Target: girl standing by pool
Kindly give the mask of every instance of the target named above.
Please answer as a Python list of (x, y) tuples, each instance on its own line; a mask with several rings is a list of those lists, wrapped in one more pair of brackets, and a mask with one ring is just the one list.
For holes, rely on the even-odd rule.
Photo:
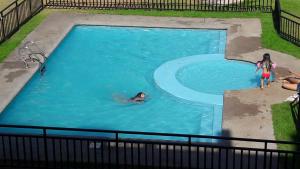
[(274, 69), (276, 65), (272, 62), (270, 58), (270, 54), (266, 53), (265, 53), (262, 60), (257, 62), (257, 67), (256, 72), (260, 69), (262, 69), (261, 81), (261, 85), (260, 86), (262, 90), (264, 87), (264, 80), (267, 79), (267, 87), (270, 87), (270, 78), (272, 69)]

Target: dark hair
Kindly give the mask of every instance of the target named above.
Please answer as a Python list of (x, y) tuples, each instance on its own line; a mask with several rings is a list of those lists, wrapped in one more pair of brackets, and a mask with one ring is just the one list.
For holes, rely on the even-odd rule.
[(145, 93), (141, 92), (138, 92), (140, 93), (137, 93), (135, 97), (142, 97), (140, 96)]
[(263, 59), (260, 61), (258, 61), (262, 64), (267, 64), (266, 68), (267, 68), (268, 71), (270, 71), (272, 67), (272, 63), (274, 62), (271, 61), (270, 54), (269, 53), (265, 53), (263, 56)]

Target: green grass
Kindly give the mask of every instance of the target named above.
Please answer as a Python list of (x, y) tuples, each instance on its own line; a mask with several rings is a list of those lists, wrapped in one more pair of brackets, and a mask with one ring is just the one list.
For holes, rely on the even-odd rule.
[(21, 43), (23, 39), (39, 25), (48, 15), (50, 13), (46, 11), (44, 12), (43, 12), (34, 17), (28, 22), (16, 33), (9, 39), (2, 44), (0, 46), (0, 62), (5, 58)]
[(259, 18), (261, 21), (263, 29), (262, 40), (262, 45), (263, 47), (286, 53), (294, 56), (300, 59), (300, 48), (279, 37), (274, 29), (271, 14), (261, 13), (253, 13), (247, 12), (243, 13), (237, 12), (206, 12), (184, 11), (156, 11), (134, 10), (53, 10), (47, 9), (42, 12), (36, 16), (25, 25), (15, 34), (7, 41), (0, 45), (0, 62), (12, 51), (17, 47), (26, 36), (28, 34), (36, 28), (50, 13), (58, 11), (69, 12), (75, 12), (96, 14), (106, 14), (129, 15), (157, 16), (187, 17), (208, 18)]
[(0, 0), (0, 11), (13, 2), (15, 1), (13, 0)]
[[(292, 115), (290, 106), (288, 102), (272, 105), (272, 115), (274, 131), (275, 136), (276, 140), (296, 141), (300, 141), (300, 134), (298, 131), (297, 133), (297, 128)], [(300, 150), (300, 147), (297, 147), (292, 145), (278, 144), (278, 148), (285, 150), (296, 150), (296, 149)]]
[(300, 16), (300, 1), (298, 0), (281, 0), (281, 3), (282, 9), (292, 13), (298, 16)]

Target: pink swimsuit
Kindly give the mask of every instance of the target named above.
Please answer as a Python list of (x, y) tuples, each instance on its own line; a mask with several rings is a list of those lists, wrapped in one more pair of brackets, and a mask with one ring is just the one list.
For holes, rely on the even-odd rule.
[(270, 72), (266, 73), (262, 73), (262, 77), (268, 79), (270, 78)]

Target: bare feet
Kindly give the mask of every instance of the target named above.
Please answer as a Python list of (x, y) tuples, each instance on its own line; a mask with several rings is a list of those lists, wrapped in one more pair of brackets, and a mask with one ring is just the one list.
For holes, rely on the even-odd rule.
[(282, 83), (290, 83), (286, 80), (282, 80)]
[(280, 77), (277, 79), (281, 80), (285, 80), (287, 78), (285, 77)]

